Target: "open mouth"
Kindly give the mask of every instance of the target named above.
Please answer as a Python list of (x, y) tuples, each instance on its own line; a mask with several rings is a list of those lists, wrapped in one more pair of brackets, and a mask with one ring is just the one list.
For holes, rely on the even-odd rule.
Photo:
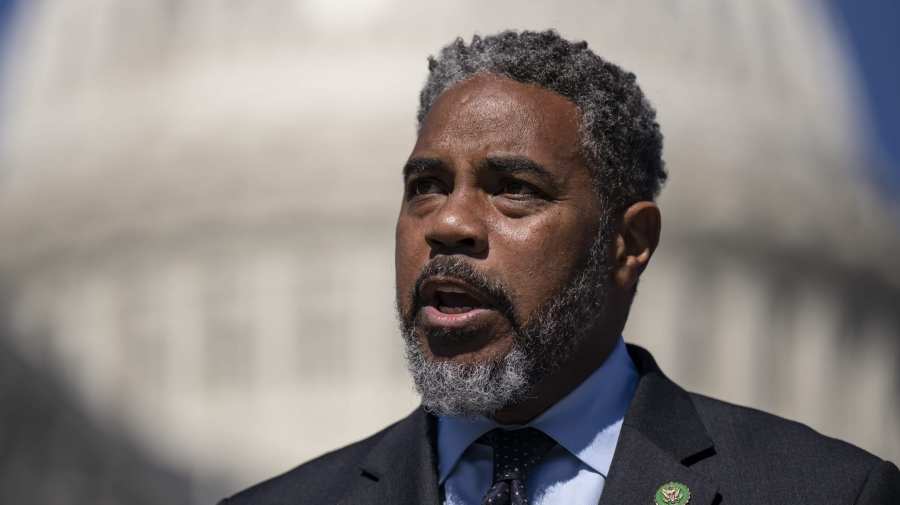
[(445, 357), (477, 352), (495, 341), (499, 341), (513, 329), (511, 319), (503, 308), (508, 305), (501, 292), (496, 295), (455, 277), (433, 276), (427, 278), (417, 286), (415, 323), (420, 337), (425, 339), (432, 354)]
[(454, 327), (460, 327), (472, 324), (484, 317), (495, 312), (496, 304), (492, 303), (491, 298), (476, 288), (462, 281), (453, 278), (433, 277), (424, 282), (421, 288), (420, 295), (426, 323), (431, 326)]
[(449, 290), (445, 288), (436, 290), (433, 302), (433, 306), (443, 313), (448, 314), (458, 314), (470, 311), (477, 308), (484, 308), (484, 306), (479, 300), (464, 292)]
[(455, 279), (445, 278), (430, 278), (423, 283), (421, 294), (423, 305), (432, 307), (445, 314), (458, 314), (481, 308), (491, 308), (491, 304), (488, 300), (487, 296), (479, 292), (476, 288)]

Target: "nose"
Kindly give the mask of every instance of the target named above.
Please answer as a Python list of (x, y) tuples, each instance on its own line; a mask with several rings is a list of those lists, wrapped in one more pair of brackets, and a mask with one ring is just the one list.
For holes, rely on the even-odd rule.
[(487, 230), (484, 223), (482, 213), (474, 195), (470, 195), (463, 192), (452, 192), (440, 208), (436, 210), (432, 216), (424, 238), (432, 249), (432, 254), (463, 254), (473, 256), (480, 256), (487, 252), (488, 245)]

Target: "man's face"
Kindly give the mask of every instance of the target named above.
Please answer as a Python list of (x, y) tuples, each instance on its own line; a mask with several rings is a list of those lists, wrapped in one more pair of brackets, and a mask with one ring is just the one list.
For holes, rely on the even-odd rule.
[[(584, 270), (599, 236), (601, 211), (589, 171), (581, 156), (578, 109), (571, 101), (549, 90), (483, 73), (448, 89), (438, 98), (424, 120), (418, 139), (404, 171), (405, 191), (396, 231), (397, 306), (408, 342), (408, 353), (416, 354), (420, 366), (440, 365), (447, 374), (483, 365), (492, 367), (520, 351), (528, 328), (555, 326), (555, 321), (546, 321), (554, 301), (565, 294)], [(594, 264), (593, 277), (601, 276)], [(536, 356), (523, 356), (533, 362)]]

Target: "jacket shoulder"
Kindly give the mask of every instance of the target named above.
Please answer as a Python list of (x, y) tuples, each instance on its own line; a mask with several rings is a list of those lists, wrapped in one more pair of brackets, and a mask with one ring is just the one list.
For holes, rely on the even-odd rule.
[[(751, 408), (739, 406), (690, 392), (690, 397), (715, 446), (716, 458), (710, 458), (708, 472), (722, 477), (720, 482), (731, 482), (733, 495), (773, 493), (771, 503), (781, 503), (774, 495), (783, 496), (785, 492), (795, 497), (798, 503), (809, 497), (827, 493), (833, 503), (855, 503), (874, 484), (873, 477), (884, 473), (888, 488), (896, 490), (898, 476), (895, 466), (862, 449), (843, 441), (820, 434), (806, 425)], [(730, 478), (740, 474), (737, 480)]]
[(781, 452), (791, 455), (789, 459), (824, 458), (838, 458), (855, 465), (870, 466), (880, 460), (876, 456), (846, 442), (819, 433), (805, 424), (793, 421), (753, 408), (740, 406), (694, 393), (689, 394), (707, 429), (716, 443), (717, 452), (722, 453), (773, 455)]
[(359, 465), (375, 444), (398, 423), (395, 423), (367, 438), (327, 453), (300, 465), (284, 473), (257, 484), (221, 501), (219, 505), (272, 505), (286, 503), (335, 503), (339, 501), (344, 491), (344, 486), (350, 477), (360, 472)]

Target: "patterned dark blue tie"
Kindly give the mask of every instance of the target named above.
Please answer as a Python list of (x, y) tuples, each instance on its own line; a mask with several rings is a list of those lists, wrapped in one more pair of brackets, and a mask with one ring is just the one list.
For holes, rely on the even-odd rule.
[(532, 428), (526, 428), (510, 431), (497, 428), (487, 433), (479, 440), (492, 447), (494, 452), (493, 483), (482, 501), (482, 505), (528, 505), (528, 500), (525, 487), (525, 481), (529, 473), (556, 443), (555, 441), (539, 430)]

